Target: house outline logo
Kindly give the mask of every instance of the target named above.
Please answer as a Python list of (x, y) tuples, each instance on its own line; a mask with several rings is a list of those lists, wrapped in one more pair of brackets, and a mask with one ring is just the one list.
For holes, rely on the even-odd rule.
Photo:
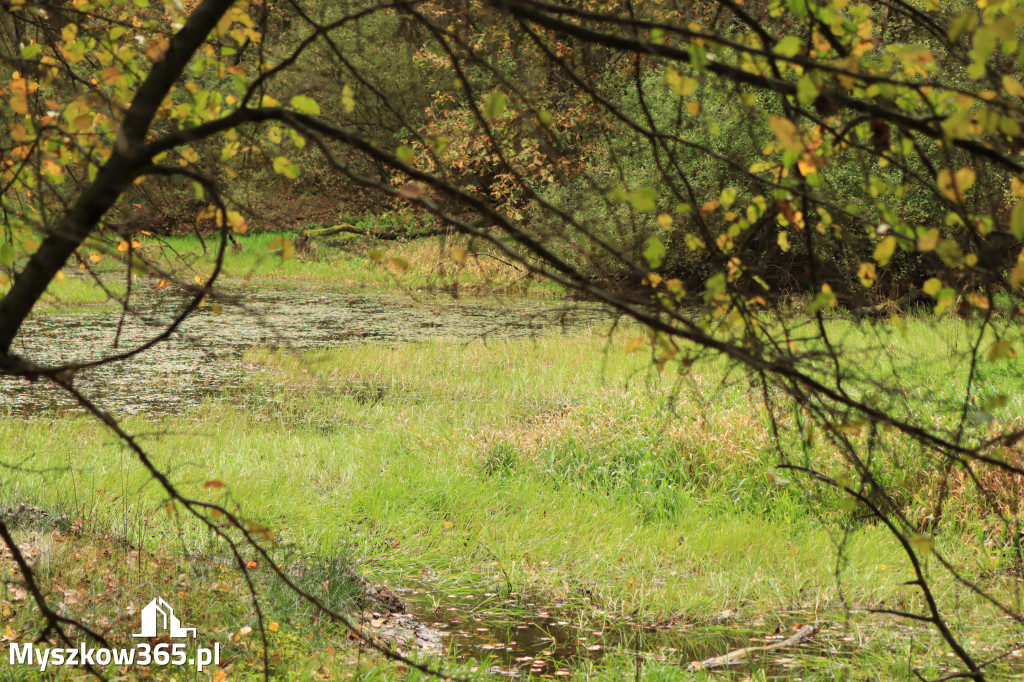
[(196, 637), (197, 629), (182, 627), (179, 620), (174, 614), (173, 608), (161, 597), (156, 597), (141, 611), (142, 632), (131, 635), (136, 638), (155, 638), (159, 629), (167, 630), (170, 638), (187, 638), (191, 632), (192, 638)]

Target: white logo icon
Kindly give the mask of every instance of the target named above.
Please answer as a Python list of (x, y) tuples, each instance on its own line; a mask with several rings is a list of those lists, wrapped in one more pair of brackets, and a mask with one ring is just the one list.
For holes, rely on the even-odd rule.
[(137, 638), (152, 638), (157, 637), (157, 631), (161, 628), (158, 616), (162, 617), (162, 629), (167, 630), (170, 638), (187, 638), (190, 632), (194, 638), (197, 632), (197, 628), (186, 628), (182, 627), (178, 618), (174, 614), (173, 609), (162, 597), (156, 597), (147, 606), (142, 609), (142, 632), (132, 635)]

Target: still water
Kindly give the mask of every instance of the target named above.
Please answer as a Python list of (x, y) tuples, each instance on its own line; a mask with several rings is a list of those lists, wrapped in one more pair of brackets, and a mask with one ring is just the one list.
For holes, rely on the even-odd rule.
[[(264, 288), (231, 292), (237, 303), (202, 307), (181, 326), (177, 334), (135, 358), (81, 371), (75, 376), (75, 385), (106, 410), (121, 414), (174, 412), (231, 387), (243, 377), (242, 355), (257, 344), (296, 350), (359, 342), (396, 343), (441, 338), (461, 340), (533, 335), (562, 327), (569, 328), (608, 322), (609, 316), (594, 305), (505, 298), (472, 299), (431, 296), (392, 295), (312, 284), (295, 287)], [(136, 347), (158, 335), (184, 306), (184, 295), (161, 291), (133, 298), (133, 312), (122, 321), (119, 308), (82, 312), (45, 311), (30, 317), (13, 346), (14, 352), (44, 366), (92, 361)], [(32, 384), (20, 379), (0, 378), (0, 410), (23, 416), (48, 412), (79, 410), (70, 397), (46, 382)]]

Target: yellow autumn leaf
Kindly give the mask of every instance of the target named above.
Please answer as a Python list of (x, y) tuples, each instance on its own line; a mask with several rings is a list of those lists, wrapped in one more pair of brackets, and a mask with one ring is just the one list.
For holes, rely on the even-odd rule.
[(883, 266), (887, 265), (895, 251), (897, 244), (896, 236), (889, 235), (879, 243), (872, 256), (879, 266)]
[(1014, 176), (1011, 180), (1011, 190), (1014, 196), (1018, 198), (1024, 198), (1024, 183), (1018, 178)]
[(1011, 287), (1015, 290), (1019, 290), (1024, 279), (1024, 263), (1018, 262), (1011, 271), (1010, 278)]
[(1002, 76), (1002, 83), (1004, 88), (1009, 95), (1017, 97), (1024, 95), (1024, 87), (1011, 76), (1009, 74)]
[(624, 351), (628, 354), (633, 352), (645, 341), (645, 337), (638, 336), (631, 339), (626, 345)]
[(937, 178), (937, 183), (940, 190), (945, 197), (951, 201), (957, 202), (961, 202), (965, 193), (974, 183), (976, 179), (976, 172), (967, 166), (958, 170), (954, 173), (948, 168), (944, 168), (939, 171)]
[(1007, 340), (998, 340), (991, 345), (988, 354), (988, 361), (994, 361), (1005, 358), (1012, 358), (1016, 357), (1017, 353), (1013, 347), (1011, 342)]
[(180, 161), (181, 165), (194, 164), (198, 163), (199, 159), (199, 154), (193, 147), (186, 147), (181, 149), (179, 153), (181, 158)]
[(917, 249), (921, 252), (927, 252), (935, 250), (939, 240), (939, 230), (933, 228), (922, 233), (917, 242)]
[(77, 132), (84, 132), (91, 129), (93, 121), (93, 116), (87, 113), (76, 116), (71, 123), (71, 130)]
[(923, 554), (930, 554), (934, 549), (935, 542), (933, 537), (921, 534), (915, 534), (910, 541), (911, 546), (917, 551)]
[(783, 148), (789, 151), (799, 153), (804, 150), (804, 146), (799, 138), (797, 127), (792, 121), (784, 117), (774, 115), (770, 117), (769, 126), (775, 134)]
[(171, 44), (170, 39), (164, 36), (161, 36), (154, 40), (146, 47), (145, 52), (146, 57), (154, 63), (160, 61), (166, 56)]
[(227, 213), (227, 224), (231, 227), (232, 231), (239, 234), (243, 234), (247, 232), (248, 228), (246, 219), (238, 211), (229, 210)]
[(63, 173), (63, 168), (52, 160), (48, 159), (43, 161), (42, 166), (45, 173), (52, 178), (57, 179), (62, 177)]
[(666, 83), (675, 94), (682, 96), (687, 96), (691, 94), (695, 91), (697, 85), (697, 81), (691, 78), (685, 77), (677, 70), (673, 68), (670, 68), (666, 71), (665, 78)]
[(123, 78), (122, 70), (116, 66), (109, 66), (100, 73), (100, 81), (106, 84), (118, 84)]
[(777, 239), (777, 243), (784, 252), (788, 252), (791, 247), (789, 240), (787, 231), (779, 231)]
[(341, 101), (343, 109), (346, 113), (351, 113), (354, 111), (356, 103), (354, 97), (354, 90), (351, 86), (347, 84), (343, 86)]
[(863, 286), (869, 287), (877, 280), (877, 273), (875, 264), (868, 262), (862, 262), (859, 267), (858, 272), (858, 276)]
[(797, 164), (800, 173), (805, 176), (811, 175), (817, 172), (818, 166), (813, 157), (804, 157), (799, 160)]

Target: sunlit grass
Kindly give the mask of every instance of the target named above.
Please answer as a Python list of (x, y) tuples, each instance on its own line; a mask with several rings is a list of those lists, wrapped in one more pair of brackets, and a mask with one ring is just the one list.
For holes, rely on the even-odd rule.
[[(254, 279), (260, 282), (325, 281), (337, 285), (398, 287), (485, 292), (512, 291), (550, 294), (556, 291), (553, 285), (528, 275), (525, 270), (493, 258), (488, 247), (473, 248), (465, 264), (459, 264), (452, 255), (452, 246), (467, 244), (462, 237), (432, 237), (418, 240), (373, 243), (357, 239), (339, 240), (308, 239), (293, 230), (235, 235), (224, 252), (222, 276), (229, 282)], [(139, 236), (138, 253), (159, 268), (187, 281), (197, 277), (208, 280), (220, 251), (220, 236), (173, 235), (169, 236)], [(95, 271), (116, 276), (123, 267), (114, 256), (108, 255), (95, 266)], [(282, 255), (281, 239), (287, 240), (296, 246), (295, 254), (286, 259)], [(378, 250), (383, 260), (370, 257), (370, 250)]]
[[(612, 338), (598, 330), (573, 335), (463, 343), (441, 341), (403, 345), (360, 344), (297, 355), (257, 348), (247, 354), (248, 383), (230, 396), (174, 417), (126, 420), (184, 493), (224, 504), (279, 531), (279, 556), (352, 557), (364, 572), (397, 586), (410, 574), (435, 576), (442, 588), (503, 589), (507, 581), (542, 604), (563, 601), (592, 618), (654, 622), (668, 618), (703, 624), (725, 610), (754, 616), (793, 610), (838, 621), (845, 605), (922, 609), (906, 559), (891, 535), (865, 520), (853, 523), (836, 584), (836, 530), (848, 516), (837, 496), (797, 480), (779, 487), (767, 476), (778, 464), (756, 386), (739, 374), (723, 385), (719, 362), (698, 363), (687, 378), (653, 371), (645, 354), (622, 352), (635, 330), (621, 330)], [(83, 530), (196, 552), (211, 542), (204, 530), (163, 511), (164, 494), (126, 450), (92, 419), (0, 420), (0, 443), (24, 467), (65, 469), (43, 476), (3, 474), (1, 505), (25, 501), (84, 520)], [(981, 567), (986, 585), (1007, 596), (1020, 587), (986, 548), (984, 521), (963, 487), (949, 501), (962, 522), (939, 531), (936, 540), (948, 558), (961, 565)], [(947, 354), (962, 342), (961, 322), (910, 321), (909, 336), (880, 329), (833, 326), (846, 343), (872, 349), (882, 344), (902, 362), (925, 347)], [(937, 596), (958, 632), (985, 633), (987, 647), (1002, 636), (990, 611), (936, 568), (929, 567)], [(895, 487), (914, 501), (917, 467), (929, 455), (904, 446), (895, 434), (884, 434), (883, 444), (908, 462)], [(943, 391), (965, 371), (952, 365), (942, 371), (907, 363), (904, 378), (929, 390)], [(1014, 395), (1001, 418), (1019, 417), (1020, 405), (1014, 368), (985, 375), (988, 388)], [(869, 646), (858, 659), (878, 677), (906, 676), (906, 665)], [(843, 472), (843, 460), (820, 443), (807, 455), (828, 471)], [(652, 664), (647, 679), (677, 679), (677, 668)], [(621, 666), (582, 671), (599, 679), (616, 679)], [(821, 680), (846, 663), (817, 664)]]
[[(116, 303), (116, 298), (124, 295), (126, 289), (124, 280), (104, 277), (102, 287), (94, 279), (78, 274), (63, 276), (51, 282), (38, 304), (39, 309), (60, 309), (65, 312), (76, 310), (85, 310)], [(4, 295), (10, 288), (10, 283), (0, 286), (0, 296)]]

